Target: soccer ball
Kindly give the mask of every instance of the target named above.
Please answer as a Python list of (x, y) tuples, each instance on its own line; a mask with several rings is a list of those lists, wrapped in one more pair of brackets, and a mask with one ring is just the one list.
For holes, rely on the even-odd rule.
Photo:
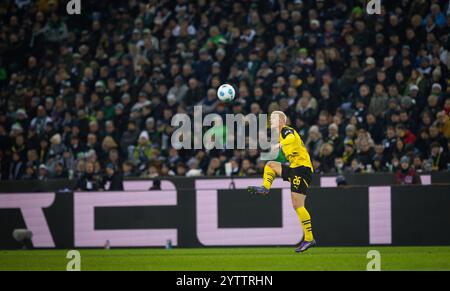
[(223, 84), (218, 88), (217, 92), (217, 96), (221, 101), (225, 102), (229, 102), (233, 100), (235, 96), (235, 89), (229, 84)]

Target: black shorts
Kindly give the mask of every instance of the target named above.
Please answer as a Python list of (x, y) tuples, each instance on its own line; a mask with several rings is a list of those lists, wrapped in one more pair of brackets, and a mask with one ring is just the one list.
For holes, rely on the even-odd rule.
[(312, 177), (312, 170), (308, 167), (302, 166), (294, 168), (289, 168), (291, 167), (282, 164), (282, 171), (281, 175), (284, 181), (289, 181), (291, 185), (291, 191), (297, 193), (306, 195), (308, 187), (311, 183)]

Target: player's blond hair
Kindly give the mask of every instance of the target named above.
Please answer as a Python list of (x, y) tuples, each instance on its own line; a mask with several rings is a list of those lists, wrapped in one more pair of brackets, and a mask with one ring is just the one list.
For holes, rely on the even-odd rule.
[(281, 111), (273, 111), (271, 114), (271, 116), (274, 115), (274, 114), (279, 116), (280, 120), (282, 119), (282, 121), (283, 119), (286, 124), (287, 122), (287, 117), (285, 113)]

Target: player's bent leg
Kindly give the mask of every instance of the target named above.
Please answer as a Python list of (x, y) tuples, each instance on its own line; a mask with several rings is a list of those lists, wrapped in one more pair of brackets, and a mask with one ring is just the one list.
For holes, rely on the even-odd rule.
[(316, 244), (316, 243), (313, 237), (312, 230), (311, 218), (309, 213), (305, 207), (305, 202), (306, 196), (302, 194), (293, 192), (291, 195), (293, 206), (298, 216), (300, 222), (303, 229), (304, 235), (303, 240), (300, 244), (296, 250), (296, 252), (301, 252), (305, 251)]
[(268, 167), (273, 170), (276, 174), (276, 175), (281, 176), (282, 168), (282, 164), (280, 162), (274, 161), (268, 161), (265, 167)]
[(267, 190), (271, 190), (270, 189), (274, 180), (277, 175), (281, 175), (281, 163), (273, 161), (269, 161), (265, 166), (264, 168), (263, 181), (263, 187), (267, 189)]
[(275, 178), (277, 175), (281, 175), (281, 163), (273, 161), (268, 161), (270, 162), (267, 162), (264, 168), (263, 181), (263, 186), (261, 187), (254, 186), (250, 186), (247, 188), (250, 193), (254, 194), (267, 195)]

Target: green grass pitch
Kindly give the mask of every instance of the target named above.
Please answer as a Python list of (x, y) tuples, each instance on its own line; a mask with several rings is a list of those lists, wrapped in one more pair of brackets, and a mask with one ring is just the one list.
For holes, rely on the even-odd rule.
[[(301, 254), (294, 253), (294, 248), (281, 247), (261, 248), (230, 248), (164, 249), (88, 249), (80, 250), (81, 256), (81, 270), (198, 270), (202, 271), (221, 270), (243, 270), (254, 271), (261, 270), (265, 271), (272, 270), (359, 270), (364, 271), (369, 261), (366, 257), (368, 250), (378, 250), (381, 255), (381, 270), (450, 270), (450, 247), (399, 247), (373, 246), (371, 247), (321, 247), (313, 248)], [(0, 270), (66, 270), (66, 265), (70, 260), (66, 258), (67, 250), (30, 250), (26, 251), (0, 251)]]

